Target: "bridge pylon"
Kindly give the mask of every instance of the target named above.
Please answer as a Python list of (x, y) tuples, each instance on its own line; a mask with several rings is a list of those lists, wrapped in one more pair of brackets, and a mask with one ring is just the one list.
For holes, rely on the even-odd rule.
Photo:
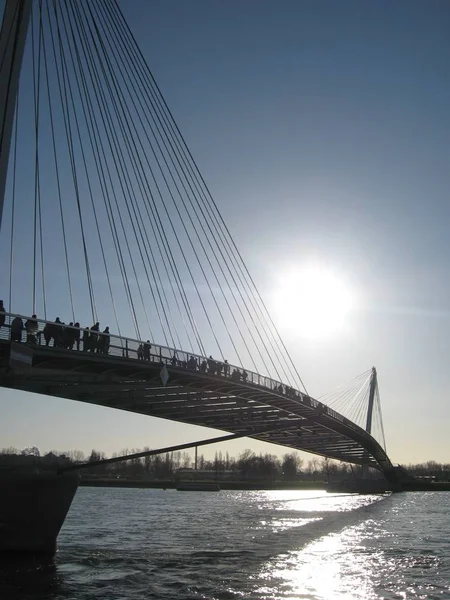
[(19, 78), (27, 34), (31, 11), (32, 0), (6, 0), (0, 36), (0, 228), (1, 225), (10, 149), (15, 109), (18, 95)]
[[(375, 367), (372, 367), (371, 375), (369, 385), (369, 396), (368, 403), (365, 429), (367, 433), (371, 435), (372, 429), (373, 410), (374, 406), (375, 394), (378, 385), (377, 378), (377, 372)], [(368, 476), (369, 462), (369, 456), (366, 451), (364, 462), (362, 466), (362, 478), (366, 480)]]

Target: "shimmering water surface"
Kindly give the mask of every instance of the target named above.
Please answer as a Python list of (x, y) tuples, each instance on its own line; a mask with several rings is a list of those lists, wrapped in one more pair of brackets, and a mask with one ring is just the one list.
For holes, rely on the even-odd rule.
[(206, 599), (229, 600), (237, 598), (260, 599), (390, 599), (429, 598), (450, 599), (450, 493), (408, 493), (386, 496), (332, 495), (315, 491), (258, 491), (206, 493), (137, 489), (80, 488), (59, 539), (59, 552), (52, 564), (3, 564), (0, 568), (0, 596), (11, 600), (46, 599), (64, 600), (111, 599)]

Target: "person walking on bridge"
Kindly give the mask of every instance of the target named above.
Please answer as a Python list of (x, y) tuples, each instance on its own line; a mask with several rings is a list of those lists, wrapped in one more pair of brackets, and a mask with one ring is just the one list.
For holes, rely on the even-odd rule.
[(193, 371), (197, 370), (197, 360), (192, 356), (191, 356), (188, 361), (187, 365), (188, 369), (193, 370)]
[(80, 324), (81, 323), (77, 322), (73, 325), (78, 329), (75, 330), (73, 336), (75, 344), (76, 342), (76, 348), (78, 352), (80, 349)]
[(25, 327), (27, 334), (27, 343), (33, 343), (33, 344), (37, 343), (38, 325), (37, 319), (34, 313), (31, 318), (27, 319), (25, 323)]
[(68, 327), (64, 328), (64, 331), (63, 342), (62, 346), (66, 349), (72, 350), (75, 342), (73, 326), (74, 326), (73, 322), (70, 322)]
[(6, 311), (5, 309), (3, 300), (0, 300), (0, 328), (4, 326), (6, 317)]
[(82, 341), (83, 343), (83, 351), (86, 352), (89, 350), (90, 346), (90, 336), (89, 329), (87, 326), (83, 331)]
[(95, 352), (97, 348), (99, 327), (100, 328), (99, 322), (97, 322), (90, 328), (89, 347), (89, 348), (91, 352)]
[(110, 341), (110, 336), (109, 327), (106, 327), (103, 332), (99, 335), (98, 346), (98, 352), (102, 354), (107, 354), (109, 353)]
[(212, 374), (215, 374), (216, 368), (216, 363), (211, 355), (210, 355), (208, 359), (207, 358), (208, 368), (208, 372)]
[(13, 320), (11, 324), (11, 330), (10, 328), (11, 336), (11, 340), (12, 342), (21, 343), (22, 333), (24, 329), (24, 327), (22, 319), (18, 316), (16, 316)]

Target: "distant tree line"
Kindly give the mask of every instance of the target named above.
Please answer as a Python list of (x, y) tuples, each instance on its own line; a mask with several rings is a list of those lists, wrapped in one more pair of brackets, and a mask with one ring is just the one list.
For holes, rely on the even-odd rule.
[(438, 481), (450, 481), (450, 463), (439, 463), (435, 461), (427, 461), (427, 462), (415, 464), (411, 464), (406, 467), (407, 472), (411, 475), (417, 477), (431, 477)]
[[(198, 454), (197, 469), (201, 471), (217, 472), (218, 478), (226, 472), (228, 476), (237, 480), (283, 481), (290, 482), (305, 480), (315, 481), (350, 477), (358, 468), (351, 465), (323, 458), (313, 458), (305, 462), (296, 452), (285, 453), (282, 457), (267, 453), (257, 454), (247, 448), (236, 457), (230, 456), (228, 452), (217, 451), (213, 459), (206, 459), (203, 454)], [(194, 469), (194, 462), (191, 453), (184, 451), (131, 459), (126, 461), (98, 466), (86, 469), (85, 474), (92, 477), (156, 480), (169, 480), (178, 478), (181, 470)], [(103, 451), (93, 449), (88, 457), (80, 449), (63, 452), (51, 451), (42, 455), (39, 449), (34, 446), (19, 450), (12, 448), (5, 448), (0, 451), (0, 466), (25, 465), (32, 465), (44, 467), (52, 467), (98, 461), (107, 457)], [(450, 481), (450, 464), (443, 464), (432, 461), (404, 467), (410, 475), (422, 477), (432, 477), (437, 481)], [(114, 453), (112, 457), (133, 454), (151, 449), (145, 446), (143, 449), (125, 449), (118, 453)]]

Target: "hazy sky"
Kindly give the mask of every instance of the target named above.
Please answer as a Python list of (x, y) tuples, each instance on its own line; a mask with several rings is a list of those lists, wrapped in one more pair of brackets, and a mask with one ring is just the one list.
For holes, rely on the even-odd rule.
[[(121, 6), (159, 85), (266, 302), (272, 307), (285, 341), (311, 394), (317, 396), (377, 365), (388, 451), (394, 462), (450, 461), (448, 426), (450, 419), (448, 356), (450, 349), (449, 213), (450, 99), (450, 5), (446, 0), (308, 1), (182, 1), (126, 0)], [(0, 447), (38, 445), (42, 450), (80, 448), (88, 452), (95, 447), (110, 453), (125, 448), (165, 445), (209, 436), (209, 431), (63, 400), (3, 391), (1, 395)], [(286, 324), (278, 293), (291, 272), (313, 263), (333, 274), (352, 298), (343, 326), (325, 336), (306, 335), (294, 317)], [(242, 440), (222, 448), (235, 452), (247, 446), (279, 453), (284, 449)]]

